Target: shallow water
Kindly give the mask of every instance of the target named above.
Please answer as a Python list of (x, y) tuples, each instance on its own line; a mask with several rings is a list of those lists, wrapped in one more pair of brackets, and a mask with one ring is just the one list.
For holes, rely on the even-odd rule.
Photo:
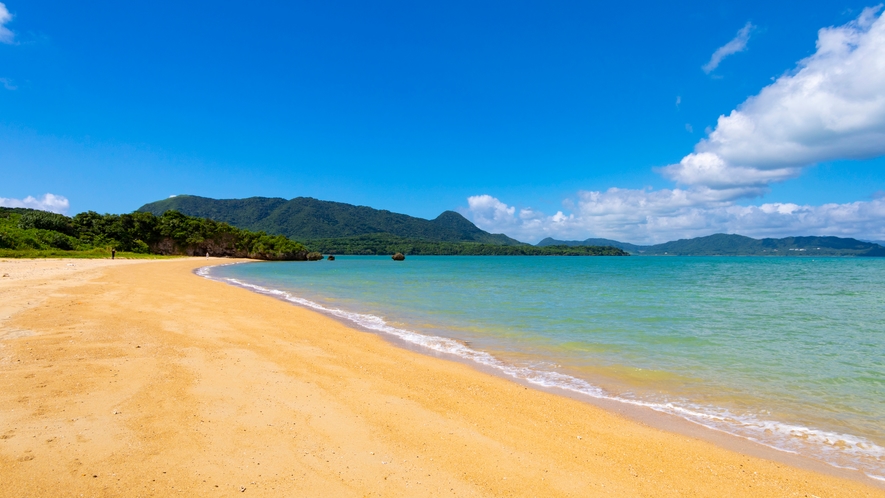
[(410, 257), (400, 264), (387, 257), (340, 256), (334, 262), (245, 264), (212, 268), (208, 275), (326, 311), (370, 329), (475, 361), (528, 381), (650, 407), (772, 446), (823, 460), (834, 465), (862, 470), (870, 476), (885, 479), (885, 260), (853, 258), (650, 257)]

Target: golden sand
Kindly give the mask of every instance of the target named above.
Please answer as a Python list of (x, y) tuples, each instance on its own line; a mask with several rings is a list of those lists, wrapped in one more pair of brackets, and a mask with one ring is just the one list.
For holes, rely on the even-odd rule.
[(732, 451), (697, 438), (660, 430), (582, 402), (525, 387), (458, 363), (399, 348), (372, 334), (355, 330), (315, 312), (194, 275), (191, 270), (208, 263), (202, 258), (165, 261), (0, 261), (0, 310), (0, 496), (700, 496), (885, 496), (885, 491), (863, 482), (810, 471)]

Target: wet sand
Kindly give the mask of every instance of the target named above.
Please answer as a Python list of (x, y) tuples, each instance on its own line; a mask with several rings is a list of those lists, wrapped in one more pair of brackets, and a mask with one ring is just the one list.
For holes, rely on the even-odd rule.
[(575, 399), (533, 389), (484, 373), (464, 364), (419, 354), (311, 311), (192, 274), (193, 268), (226, 261), (197, 258), (161, 261), (57, 260), (0, 261), (0, 303), (0, 496), (247, 496), (885, 496), (879, 487), (733, 451), (692, 436), (661, 430)]

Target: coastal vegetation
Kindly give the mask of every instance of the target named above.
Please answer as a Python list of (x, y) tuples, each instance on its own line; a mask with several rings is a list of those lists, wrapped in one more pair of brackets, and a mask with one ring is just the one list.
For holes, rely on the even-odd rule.
[(526, 244), (513, 245), (490, 243), (437, 241), (382, 233), (337, 238), (315, 239), (302, 244), (281, 235), (271, 235), (235, 227), (227, 223), (185, 215), (177, 211), (165, 211), (158, 216), (146, 211), (127, 214), (101, 214), (91, 211), (70, 217), (59, 214), (22, 208), (0, 208), (0, 257), (108, 257), (113, 249), (122, 257), (140, 257), (180, 255), (195, 256), (211, 255), (272, 260), (321, 260), (324, 254), (355, 255), (392, 255), (396, 253), (407, 255), (559, 255), (574, 256), (627, 255), (625, 251), (612, 247), (581, 246), (577, 247), (561, 246), (538, 247)]
[(304, 243), (310, 250), (326, 254), (347, 255), (391, 255), (397, 253), (408, 255), (488, 255), (529, 256), (625, 256), (629, 253), (614, 247), (588, 246), (555, 246), (539, 247), (526, 244), (514, 245), (489, 244), (466, 242), (437, 242), (400, 237), (390, 234), (373, 234), (351, 237), (309, 240)]
[[(110, 248), (98, 248), (87, 250), (36, 249), (8, 249), (0, 248), (0, 258), (19, 259), (65, 258), (70, 259), (96, 259), (111, 258), (112, 254)], [(182, 256), (137, 253), (122, 251), (117, 251), (114, 256), (118, 259), (162, 259), (177, 258)]]
[(304, 246), (285, 237), (240, 229), (227, 224), (203, 218), (190, 217), (175, 211), (164, 212), (160, 217), (150, 213), (112, 214), (101, 214), (91, 211), (69, 217), (59, 214), (22, 208), (0, 208), (0, 253), (5, 257), (102, 257), (112, 250), (119, 251), (121, 255), (205, 255), (241, 257), (270, 260), (306, 260), (307, 251)]

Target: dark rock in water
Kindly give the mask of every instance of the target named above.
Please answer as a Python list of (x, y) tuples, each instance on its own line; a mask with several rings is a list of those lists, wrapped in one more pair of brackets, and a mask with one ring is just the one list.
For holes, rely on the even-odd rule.
[(402, 261), (406, 258), (405, 257), (402, 253), (397, 253), (392, 256), (392, 257), (393, 260), (398, 261)]
[(307, 254), (307, 260), (310, 261), (316, 261), (321, 260), (323, 259), (323, 255), (321, 253), (317, 252), (311, 252)]
[(333, 261), (335, 260), (335, 256), (333, 255), (329, 255), (327, 258), (328, 261)]

